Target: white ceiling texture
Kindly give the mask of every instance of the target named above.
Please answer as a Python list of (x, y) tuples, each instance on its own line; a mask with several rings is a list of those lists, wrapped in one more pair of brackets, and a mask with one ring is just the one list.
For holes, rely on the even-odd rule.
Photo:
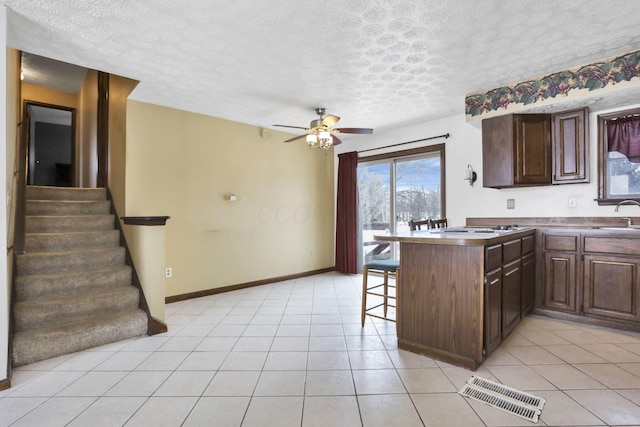
[(263, 127), (279, 124), (306, 126), (316, 117), (314, 107), (326, 107), (328, 113), (342, 116), (339, 127), (371, 127), (381, 130), (464, 113), (464, 96), (598, 61), (640, 49), (640, 18), (637, 1), (621, 0), (328, 0), (322, 2), (297, 0), (3, 0), (8, 9), (8, 46), (33, 54), (141, 81), (130, 98)]

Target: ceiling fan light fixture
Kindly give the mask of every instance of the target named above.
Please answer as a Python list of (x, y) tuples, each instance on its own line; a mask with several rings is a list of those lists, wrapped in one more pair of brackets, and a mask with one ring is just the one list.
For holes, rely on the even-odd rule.
[(341, 118), (334, 115), (327, 115), (325, 118), (326, 108), (317, 108), (316, 112), (319, 116), (319, 118), (311, 121), (309, 127), (282, 125), (277, 124), (272, 126), (301, 129), (309, 132), (283, 141), (287, 143), (304, 138), (310, 148), (328, 149), (343, 142), (338, 137), (334, 136), (333, 132), (338, 133), (361, 134), (369, 134), (373, 133), (373, 129), (367, 128), (334, 128), (334, 126)]

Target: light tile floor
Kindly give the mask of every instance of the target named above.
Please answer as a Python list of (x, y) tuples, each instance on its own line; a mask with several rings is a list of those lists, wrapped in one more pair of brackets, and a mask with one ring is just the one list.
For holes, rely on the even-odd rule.
[[(360, 277), (331, 273), (170, 304), (166, 308), (169, 333), (133, 339), (15, 369), (11, 389), (0, 392), (0, 425), (23, 426), (305, 426), (528, 426), (532, 423), (456, 394), (473, 372), (397, 349), (394, 323), (368, 318), (365, 328), (360, 328)], [(529, 315), (476, 373), (547, 399), (538, 425), (565, 426), (640, 425), (640, 334), (636, 334)]]

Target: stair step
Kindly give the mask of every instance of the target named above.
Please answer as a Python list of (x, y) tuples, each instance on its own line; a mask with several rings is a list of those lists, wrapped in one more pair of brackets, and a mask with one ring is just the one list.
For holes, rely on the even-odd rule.
[(26, 203), (26, 215), (85, 215), (110, 214), (110, 201), (87, 201), (51, 200), (28, 200)]
[(38, 186), (32, 186), (30, 185), (26, 187), (26, 199), (29, 200), (107, 200), (106, 188), (86, 188), (64, 187)]
[(114, 229), (115, 219), (115, 215), (79, 215), (57, 216), (44, 216), (28, 215), (26, 218), (26, 233), (51, 232), (65, 232), (105, 230)]
[(20, 366), (55, 357), (135, 337), (145, 335), (148, 330), (148, 321), (146, 313), (138, 308), (130, 311), (103, 317), (98, 317), (63, 325), (15, 333), (13, 340), (12, 353), (13, 366)]
[(82, 270), (93, 270), (103, 268), (112, 267), (124, 264), (125, 260), (125, 247), (114, 247), (110, 248), (91, 249), (79, 251), (31, 253), (20, 254), (16, 255), (16, 275), (29, 275), (68, 272)]
[(17, 332), (74, 322), (98, 316), (107, 316), (137, 308), (139, 303), (139, 290), (133, 286), (125, 286), (96, 291), (53, 299), (34, 301), (19, 302), (14, 305), (14, 327)]
[(25, 251), (29, 253), (38, 252), (48, 252), (71, 251), (75, 250), (118, 246), (120, 243), (120, 236), (118, 230), (105, 230), (103, 231), (69, 232), (65, 233), (27, 233), (25, 236)]
[(52, 274), (32, 275), (20, 275), (16, 277), (15, 286), (15, 294), (16, 302), (43, 300), (51, 298), (59, 298), (89, 291), (129, 285), (132, 283), (132, 271), (129, 265), (121, 265), (112, 268)]

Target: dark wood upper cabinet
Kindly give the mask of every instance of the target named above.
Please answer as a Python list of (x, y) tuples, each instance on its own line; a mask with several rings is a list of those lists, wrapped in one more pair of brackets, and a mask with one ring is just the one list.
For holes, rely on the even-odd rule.
[(559, 114), (519, 114), (494, 117), (482, 121), (483, 155), (483, 187), (498, 188), (532, 186), (584, 182), (588, 182), (588, 144), (587, 127), (588, 109), (583, 109)]
[(495, 188), (551, 184), (551, 124), (549, 115), (508, 115), (483, 120), (482, 124), (483, 146), (483, 186)]
[(584, 182), (589, 182), (588, 117), (588, 111), (586, 108), (553, 115), (552, 119), (553, 135), (553, 142), (552, 146), (554, 162), (553, 184), (559, 184), (567, 182), (573, 183)]

